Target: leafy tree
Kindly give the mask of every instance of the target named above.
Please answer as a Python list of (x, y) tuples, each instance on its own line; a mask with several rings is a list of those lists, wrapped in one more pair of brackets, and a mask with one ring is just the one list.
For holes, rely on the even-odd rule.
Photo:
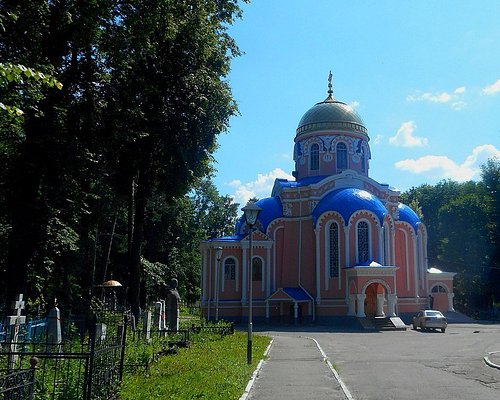
[(482, 168), (482, 181), (459, 183), (451, 181), (443, 181), (435, 185), (424, 185), (409, 190), (401, 195), (402, 202), (421, 207), (423, 221), (427, 227), (429, 264), (445, 270), (458, 273), (455, 280), (456, 303), (460, 309), (474, 313), (491, 305), (491, 297), (500, 298), (498, 279), (500, 275), (498, 265), (499, 255), (498, 236), (498, 217), (500, 201), (498, 197), (500, 168), (498, 160), (490, 159)]
[(500, 303), (500, 214), (500, 160), (497, 158), (490, 158), (482, 167), (482, 182), (485, 188), (485, 207), (489, 216), (487, 224), (489, 239), (492, 246), (492, 251), (490, 259), (490, 270), (489, 281), (491, 282), (494, 299), (497, 303)]
[[(1, 172), (2, 186), (6, 189), (0, 201), (0, 234), (8, 245), (1, 248), (3, 294), (7, 300), (20, 291), (29, 297), (58, 297), (61, 301), (82, 304), (74, 299), (89, 295), (91, 287), (111, 270), (127, 285), (136, 314), (147, 293), (141, 295), (143, 254), (150, 251), (145, 233), (152, 232), (149, 211), (159, 201), (173, 209), (199, 178), (211, 172), (211, 153), (216, 149), (216, 136), (227, 129), (229, 118), (237, 111), (226, 79), (232, 58), (240, 53), (226, 29), (241, 14), (237, 1), (167, 0), (96, 0), (84, 1), (6, 0), (0, 4), (1, 23), (0, 58), (11, 66), (28, 65), (47, 76), (56, 76), (65, 86), (59, 91), (27, 86), (18, 91), (20, 73), (0, 90), (3, 102), (24, 111), (23, 117), (17, 125), (6, 120), (6, 113), (0, 115), (1, 136), (16, 139), (2, 142), (7, 168)], [(181, 257), (175, 254), (193, 254), (180, 246), (164, 251), (164, 259), (149, 262), (173, 266)], [(165, 225), (175, 225), (172, 217)]]
[(129, 244), (130, 300), (134, 313), (138, 313), (140, 304), (146, 300), (140, 293), (141, 273), (141, 258), (144, 235), (145, 215), (149, 199), (159, 190), (167, 203), (186, 192), (195, 179), (210, 172), (210, 155), (216, 148), (216, 136), (227, 129), (229, 119), (236, 111), (228, 83), (223, 79), (228, 75), (230, 59), (239, 53), (235, 43), (226, 33), (227, 27), (240, 12), (234, 1), (186, 1), (156, 0), (147, 2), (131, 1), (119, 9), (120, 26), (116, 26), (111, 46), (112, 58), (111, 92), (108, 99), (109, 128), (117, 149), (122, 149), (121, 159), (127, 159), (126, 164), (119, 165), (118, 174), (129, 189)]
[[(146, 214), (144, 255), (143, 264), (147, 282), (145, 289), (150, 298), (158, 298), (165, 294), (165, 285), (174, 277), (178, 279), (180, 292), (183, 298), (190, 302), (196, 301), (199, 297), (201, 259), (199, 249), (200, 241), (208, 239), (215, 231), (218, 235), (232, 233), (237, 216), (238, 204), (234, 203), (229, 196), (221, 196), (212, 182), (209, 178), (203, 178), (197, 182), (194, 188), (187, 194), (168, 204), (157, 198), (157, 201), (150, 201)], [(151, 277), (161, 275), (161, 279), (155, 279)]]

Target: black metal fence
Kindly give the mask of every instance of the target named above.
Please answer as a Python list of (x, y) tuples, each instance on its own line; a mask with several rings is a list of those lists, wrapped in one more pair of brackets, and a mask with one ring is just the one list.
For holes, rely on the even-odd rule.
[(30, 368), (11, 372), (0, 372), (0, 396), (3, 400), (26, 399), (33, 400), (35, 377), (35, 368)]
[(28, 324), (19, 327), (19, 331), (14, 342), (10, 331), (5, 329), (0, 340), (0, 392), (4, 395), (4, 399), (23, 399), (88, 400), (112, 399), (118, 397), (118, 389), (122, 376), (127, 325), (124, 321), (123, 313), (106, 312), (90, 320), (83, 318), (67, 318), (64, 322), (62, 335), (64, 339), (59, 343), (49, 342), (47, 329), (42, 330), (43, 322), (39, 322), (35, 332)]
[[(35, 319), (19, 326), (13, 342), (12, 327), (5, 321), (0, 321), (0, 400), (30, 400), (34, 399), (69, 400), (109, 400), (118, 398), (119, 386), (125, 370), (129, 372), (142, 368), (148, 369), (153, 362), (163, 355), (174, 354), (182, 347), (187, 347), (201, 335), (208, 334), (225, 336), (234, 333), (234, 325), (230, 323), (220, 323), (216, 325), (197, 325), (184, 322), (179, 330), (151, 329), (147, 333), (140, 322), (137, 327), (129, 312), (103, 311), (90, 318), (67, 316), (62, 316), (62, 341), (55, 343), (49, 331), (47, 319)], [(127, 359), (125, 359), (126, 341), (128, 342)]]

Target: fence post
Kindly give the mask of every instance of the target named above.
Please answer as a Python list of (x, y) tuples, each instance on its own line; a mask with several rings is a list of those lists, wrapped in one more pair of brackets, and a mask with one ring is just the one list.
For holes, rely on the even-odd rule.
[(120, 383), (122, 381), (124, 365), (125, 352), (126, 348), (126, 344), (127, 326), (127, 321), (125, 316), (124, 315), (123, 328), (123, 329), (121, 337), (121, 353), (120, 358), (119, 375), (119, 379)]
[(33, 398), (35, 387), (35, 377), (36, 367), (39, 360), (37, 357), (32, 357), (30, 360), (30, 362), (32, 373), (31, 389), (29, 393), (29, 400), (32, 400)]
[(89, 334), (90, 348), (90, 352), (86, 358), (87, 362), (85, 369), (85, 380), (83, 398), (85, 400), (91, 400), (92, 392), (92, 387), (94, 364), (95, 357), (96, 327), (96, 321), (93, 317), (90, 324)]

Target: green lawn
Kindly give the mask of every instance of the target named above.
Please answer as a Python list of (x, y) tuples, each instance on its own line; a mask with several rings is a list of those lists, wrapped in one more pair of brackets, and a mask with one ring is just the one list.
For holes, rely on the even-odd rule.
[(148, 372), (138, 372), (132, 375), (124, 376), (121, 393), (121, 400), (179, 399), (222, 399), (226, 400), (237, 399), (243, 394), (246, 385), (270, 341), (269, 337), (253, 335), (253, 364), (249, 367), (246, 362), (246, 355), (247, 337), (246, 333), (236, 331), (234, 335), (222, 337), (218, 335), (200, 335), (194, 339), (190, 349), (180, 349), (178, 354), (162, 356), (158, 362), (152, 364)]

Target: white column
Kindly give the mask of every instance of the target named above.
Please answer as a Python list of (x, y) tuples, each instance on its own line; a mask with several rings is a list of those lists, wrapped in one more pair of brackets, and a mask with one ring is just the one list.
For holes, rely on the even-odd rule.
[(242, 304), (246, 304), (247, 300), (247, 274), (248, 276), (247, 269), (247, 259), (248, 257), (247, 252), (247, 248), (243, 248), (242, 251), (242, 293), (241, 300)]
[(345, 245), (345, 268), (350, 267), (350, 258), (349, 254), (350, 250), (349, 237), (349, 226), (345, 227), (344, 226)]
[(270, 297), (271, 291), (271, 249), (269, 246), (266, 250), (266, 298)]
[(298, 319), (298, 303), (296, 302), (294, 302), (294, 322), (297, 323)]
[(202, 258), (202, 270), (201, 274), (202, 290), (202, 302), (206, 301), (207, 295), (207, 280), (206, 276), (207, 270), (207, 249), (203, 249)]
[(357, 312), (356, 316), (359, 317), (366, 317), (364, 310), (364, 301), (366, 297), (366, 295), (364, 294), (358, 294), (356, 295), (357, 299)]
[(377, 226), (378, 246), (378, 262), (382, 265), (384, 265), (383, 254), (382, 248), (383, 244), (383, 228), (378, 225)]
[(216, 312), (215, 310), (215, 315), (216, 321), (218, 321), (219, 315), (219, 261), (217, 260), (217, 256), (215, 256), (215, 304)]
[(385, 316), (385, 314), (383, 310), (383, 307), (385, 299), (385, 295), (383, 294), (377, 294), (376, 305), (377, 310), (376, 312), (376, 316)]
[(348, 300), (348, 311), (347, 315), (350, 316), (356, 316), (355, 307), (356, 299), (356, 295), (354, 294), (350, 294)]
[(417, 249), (416, 236), (412, 235), (410, 235), (410, 239), (412, 243), (412, 254), (414, 269), (415, 290), (415, 296), (419, 298), (419, 284), (418, 286), (419, 280), (418, 262), (417, 257)]
[(453, 303), (454, 293), (448, 293), (448, 311), (455, 311)]
[[(315, 236), (315, 240), (316, 272), (316, 304), (320, 304), (321, 300), (321, 294), (320, 292), (321, 288), (320, 283), (320, 277), (321, 273), (320, 268), (320, 233), (319, 228), (315, 228), (317, 229), (314, 229)], [(327, 281), (329, 281), (325, 279), (325, 288), (327, 291)]]
[(395, 257), (395, 239), (396, 233), (395, 229), (390, 229), (389, 232), (389, 242), (391, 258), (389, 265), (395, 265), (396, 262)]
[(213, 297), (212, 290), (212, 250), (210, 247), (209, 251), (209, 255), (208, 276), (208, 291), (207, 298), (208, 296), (207, 308), (208, 306), (207, 315), (207, 319), (210, 320), (211, 307), (212, 295)]
[(395, 308), (397, 301), (397, 295), (393, 294), (389, 294), (388, 297), (388, 316), (391, 317), (396, 316), (395, 309)]

